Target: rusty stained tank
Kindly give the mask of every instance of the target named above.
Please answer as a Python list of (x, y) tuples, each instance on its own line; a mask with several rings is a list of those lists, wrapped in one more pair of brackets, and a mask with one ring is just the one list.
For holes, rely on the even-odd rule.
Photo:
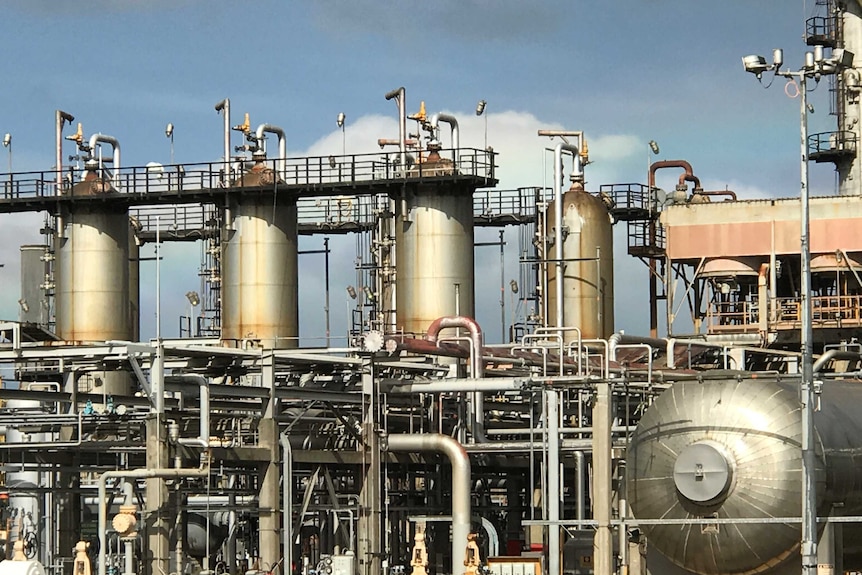
[[(130, 305), (130, 265), (137, 266), (137, 262), (131, 262), (129, 249), (130, 223), (127, 205), (117, 202), (82, 202), (73, 203), (62, 216), (57, 218), (58, 227), (55, 241), (56, 269), (55, 280), (56, 330), (59, 337), (69, 341), (101, 342), (111, 340), (130, 340), (134, 338), (133, 327), (138, 324)], [(85, 377), (92, 385), (92, 392), (110, 395), (128, 395), (130, 390), (130, 374), (123, 372), (106, 372)], [(90, 169), (85, 175), (84, 179), (73, 187), (71, 193), (73, 197), (97, 196), (116, 192), (109, 181)]]
[(432, 322), (441, 317), (456, 315), (474, 317), (475, 307), (474, 284), (474, 265), (473, 188), (447, 180), (434, 183), (433, 178), (439, 176), (450, 176), (455, 172), (452, 161), (441, 157), (433, 148), (426, 160), (411, 170), (410, 177), (422, 177), (421, 183), (407, 185), (405, 201), (396, 201), (396, 329), (409, 333), (424, 333)]
[[(614, 330), (613, 259), (613, 230), (609, 212), (601, 199), (585, 191), (581, 183), (576, 182), (562, 197), (563, 210), (562, 219), (566, 233), (563, 245), (564, 272), (563, 295), (563, 322), (565, 326), (578, 327), (584, 338), (608, 338)], [(556, 290), (557, 267), (554, 261), (548, 264), (548, 325), (556, 327), (557, 294)], [(556, 237), (553, 227), (557, 206), (551, 202), (547, 217), (549, 236)], [(568, 342), (576, 339), (575, 333), (568, 333), (563, 335)], [(550, 249), (547, 259), (553, 259), (555, 250)]]
[(253, 191), (230, 195), (230, 210), (226, 211), (222, 231), (221, 334), (226, 344), (233, 346), (258, 345), (269, 348), (296, 347), (298, 334), (297, 210), (296, 197), (276, 190), (277, 174), (260, 158), (252, 167), (231, 184), (236, 188), (255, 188)]

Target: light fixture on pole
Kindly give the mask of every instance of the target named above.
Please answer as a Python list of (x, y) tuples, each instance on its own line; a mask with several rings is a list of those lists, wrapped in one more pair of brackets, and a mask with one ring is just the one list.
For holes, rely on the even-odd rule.
[[(650, 176), (651, 159), (650, 152), (655, 155), (659, 155), (660, 149), (658, 143), (654, 140), (650, 139), (648, 143), (649, 150), (647, 154), (647, 181), (649, 186)], [(655, 190), (649, 189), (647, 191), (650, 199), (652, 199), (652, 195)], [(650, 200), (650, 209), (652, 209), (653, 202)]]
[(200, 298), (198, 292), (194, 291), (188, 291), (185, 295), (190, 304), (189, 329), (190, 337), (195, 337), (197, 331), (194, 329), (195, 319), (195, 309), (200, 303)]
[(482, 98), (477, 104), (476, 110), (475, 112), (477, 116), (484, 116), (484, 144), (484, 149), (487, 150), (487, 118), (484, 114), (487, 102)]
[(8, 148), (8, 168), (10, 175), (12, 172), (12, 137), (10, 133), (5, 133), (3, 140), (3, 146)]
[(166, 137), (170, 139), (170, 162), (172, 166), (174, 163), (174, 140), (173, 136), (174, 132), (174, 126), (172, 123), (168, 123), (166, 127), (165, 132)]
[(340, 112), (337, 117), (337, 127), (341, 128), (342, 134), (342, 141), (343, 155), (346, 155), (346, 144), (345, 125), (346, 115), (342, 112)]
[(843, 49), (833, 49), (829, 58), (824, 58), (824, 47), (819, 45), (814, 47), (814, 51), (805, 53), (804, 65), (797, 71), (781, 70), (784, 52), (780, 49), (773, 50), (773, 63), (768, 65), (764, 56), (752, 55), (742, 57), (744, 70), (755, 75), (760, 82), (763, 72), (774, 70), (775, 75), (787, 78), (790, 82), (798, 81), (798, 93), (800, 100), (801, 189), (800, 240), (801, 275), (800, 288), (801, 314), (801, 331), (800, 336), (802, 371), (800, 391), (802, 407), (801, 419), (802, 437), (802, 531), (801, 550), (803, 575), (815, 575), (817, 571), (817, 498), (815, 483), (816, 467), (814, 417), (816, 396), (813, 379), (813, 341), (809, 228), (810, 220), (809, 212), (808, 137), (808, 124), (807, 79), (813, 78), (816, 84), (823, 75), (835, 74), (852, 65), (853, 53)]

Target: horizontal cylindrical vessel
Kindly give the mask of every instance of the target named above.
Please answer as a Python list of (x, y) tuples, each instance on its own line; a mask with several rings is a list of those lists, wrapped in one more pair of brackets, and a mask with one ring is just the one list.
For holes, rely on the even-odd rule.
[[(798, 383), (770, 379), (731, 380), (705, 383), (677, 383), (662, 394), (643, 416), (631, 441), (627, 459), (629, 503), (636, 519), (764, 519), (801, 516), (801, 412)], [(682, 525), (676, 524), (642, 525), (650, 544), (681, 568), (707, 575), (766, 572), (786, 562), (799, 562), (800, 522), (783, 523), (751, 522)], [(862, 384), (830, 381), (825, 383), (816, 417), (816, 485), (819, 517), (829, 515), (835, 507), (845, 516), (862, 513), (862, 470), (857, 466), (862, 453), (862, 424), (857, 415), (862, 402)], [(844, 527), (844, 569), (859, 568), (859, 528), (849, 524)]]

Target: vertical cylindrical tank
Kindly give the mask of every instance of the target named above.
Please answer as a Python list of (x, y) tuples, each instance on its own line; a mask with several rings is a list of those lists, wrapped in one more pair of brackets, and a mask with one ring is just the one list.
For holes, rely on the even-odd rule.
[[(13, 471), (6, 472), (5, 483), (9, 496), (8, 505), (13, 514), (10, 525), (4, 525), (3, 529), (9, 529), (8, 536), (10, 542), (14, 542), (27, 532), (34, 532), (39, 542), (44, 541), (42, 521), (40, 488), (44, 487), (41, 473), (36, 470), (25, 470)], [(43, 414), (40, 401), (11, 399), (6, 402), (6, 410), (24, 420), (28, 414)], [(49, 440), (49, 435), (44, 433), (25, 433), (15, 428), (6, 428), (4, 442), (18, 444), (31, 442), (36, 443)], [(11, 543), (6, 550), (11, 552)]]
[[(57, 219), (63, 221), (63, 229), (57, 229), (56, 248), (56, 331), (60, 338), (71, 341), (87, 341), (128, 340), (132, 337), (129, 304), (129, 219), (127, 206), (122, 203), (104, 203), (78, 202), (70, 207), (66, 217)], [(88, 171), (83, 181), (73, 186), (72, 195), (78, 197), (97, 195), (114, 191), (107, 180), (102, 179), (93, 171)], [(107, 372), (101, 379), (105, 387), (92, 391), (111, 395), (127, 395), (129, 390), (129, 375), (121, 372)]]
[[(455, 315), (474, 317), (475, 309), (474, 282), (474, 237), (472, 188), (445, 182), (426, 182), (406, 187), (404, 201), (396, 201), (396, 328), (408, 333), (423, 333), (433, 321), (441, 317)], [(444, 175), (453, 173), (453, 163), (432, 152), (422, 166), (422, 174)]]
[(297, 213), (296, 197), (263, 188), (276, 186), (276, 173), (260, 160), (234, 183), (232, 187), (259, 188), (252, 192), (231, 196), (230, 217), (226, 215), (222, 232), (222, 280), (221, 284), (222, 310), (221, 322), (222, 338), (229, 345), (241, 346), (250, 341), (257, 345), (275, 348), (296, 347), (298, 334)]
[(841, 8), (838, 12), (838, 19), (840, 46), (856, 56), (854, 66), (844, 71), (838, 71), (842, 81), (838, 82), (837, 105), (837, 122), (839, 131), (834, 134), (835, 141), (830, 141), (830, 149), (837, 151), (851, 148), (855, 153), (846, 158), (841, 158), (835, 163), (838, 177), (838, 190), (840, 195), (862, 195), (860, 184), (862, 180), (862, 157), (856, 144), (862, 137), (862, 105), (858, 96), (862, 83), (862, 75), (859, 68), (859, 56), (862, 52), (862, 5), (858, 2), (840, 3)]
[[(639, 520), (660, 519), (667, 523), (642, 525), (651, 546), (684, 569), (705, 575), (766, 572), (788, 560), (800, 561), (798, 546), (802, 537), (798, 521), (776, 522), (773, 518), (801, 516), (801, 418), (798, 383), (765, 379), (734, 379), (703, 382), (677, 383), (663, 393), (646, 412), (633, 435), (627, 455), (629, 501), (634, 515)], [(862, 455), (862, 425), (856, 415), (862, 402), (862, 386), (855, 382), (825, 381), (816, 417), (816, 488), (818, 495), (818, 516), (828, 515), (834, 507), (844, 515), (858, 515), (862, 509), (862, 474), (857, 463)], [(844, 570), (857, 570), (860, 566), (860, 525), (846, 524), (844, 531)], [(673, 524), (670, 520), (711, 518), (748, 520), (737, 523)]]
[[(602, 200), (584, 190), (581, 182), (576, 182), (562, 197), (562, 217), (564, 232), (563, 253), (563, 322), (565, 327), (579, 327), (584, 338), (607, 338), (614, 332), (613, 262), (613, 229), (608, 211)], [(556, 327), (557, 291), (557, 266), (555, 261), (548, 261), (548, 325)], [(548, 208), (548, 222), (554, 222), (557, 207), (554, 202)], [(574, 333), (564, 334), (568, 342), (577, 338)], [(556, 229), (547, 231), (552, 238), (556, 238)], [(546, 258), (552, 259), (553, 250)]]
[(46, 328), (50, 320), (50, 313), (48, 299), (44, 287), (46, 280), (46, 262), (47, 250), (45, 245), (22, 245), (20, 249), (21, 263), (21, 295), (19, 301), (19, 318), (20, 322), (33, 323)]

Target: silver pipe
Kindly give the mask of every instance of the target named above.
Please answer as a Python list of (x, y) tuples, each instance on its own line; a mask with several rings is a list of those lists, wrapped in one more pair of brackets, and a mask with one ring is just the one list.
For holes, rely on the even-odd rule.
[(114, 181), (115, 185), (119, 185), (119, 171), (121, 166), (120, 161), (120, 146), (119, 142), (115, 137), (99, 133), (97, 133), (92, 135), (89, 141), (90, 153), (92, 154), (98, 142), (102, 142), (111, 144), (113, 149), (113, 163), (112, 161), (113, 176), (112, 180)]
[[(124, 575), (134, 575), (134, 543), (129, 541), (123, 541), (125, 556), (125, 571)], [(134, 505), (134, 491), (132, 482), (128, 480), (123, 482), (124, 501), (124, 505), (129, 506)], [(177, 572), (182, 572), (179, 568)]]
[(98, 575), (106, 575), (107, 571), (107, 479), (112, 478), (172, 478), (195, 477), (207, 477), (210, 471), (208, 467), (196, 469), (144, 469), (107, 471), (100, 476), (98, 484), (98, 499), (99, 503), (98, 530), (99, 544), (98, 567)]
[(499, 553), (499, 536), (493, 523), (485, 517), (480, 517), (481, 522), (488, 538), (488, 556), (497, 556)]
[[(611, 351), (611, 359), (615, 362), (617, 361), (616, 352), (617, 349), (644, 349), (647, 353), (647, 364), (648, 374), (647, 384), (652, 385), (653, 363), (653, 348), (647, 344), (616, 344)], [(669, 351), (673, 349), (673, 339), (669, 339), (668, 346)]]
[(481, 392), (486, 391), (493, 392), (519, 390), (524, 389), (530, 380), (521, 378), (496, 378), (483, 380), (472, 378), (435, 381), (426, 383), (408, 382), (399, 383), (392, 387), (390, 393), (406, 394), (411, 393), (475, 392)]
[(396, 103), (399, 111), (399, 164), (402, 170), (406, 170), (406, 122), (405, 99), (405, 88), (401, 87), (387, 93), (385, 96), (386, 100), (396, 99)]
[(555, 285), (556, 297), (556, 327), (561, 329), (564, 325), (564, 306), (563, 302), (564, 290), (564, 268), (563, 237), (562, 228), (563, 224), (562, 193), (562, 154), (563, 150), (570, 152), (574, 155), (575, 170), (572, 176), (580, 174), (579, 166), (580, 136), (578, 136), (578, 145), (573, 145), (561, 142), (554, 147), (554, 184), (555, 210), (555, 243), (556, 277)]
[(836, 349), (829, 349), (822, 354), (813, 364), (812, 369), (812, 374), (816, 374), (820, 372), (827, 363), (833, 359), (862, 359), (862, 354), (848, 350)]
[(286, 175), (285, 171), (286, 167), (286, 136), (284, 130), (279, 127), (264, 123), (257, 127), (255, 135), (258, 143), (264, 139), (264, 133), (275, 133), (278, 137), (278, 161), (276, 165), (276, 170), (280, 178), (284, 179)]
[(170, 382), (185, 381), (197, 383), (199, 388), (199, 407), (200, 411), (199, 424), (199, 433), (197, 438), (178, 438), (177, 443), (181, 445), (199, 445), (205, 449), (209, 449), (210, 431), (210, 397), (209, 380), (203, 376), (196, 374), (188, 374), (180, 376), (170, 376)]
[[(476, 321), (471, 318), (460, 316), (447, 316), (436, 319), (429, 327), (426, 336), (426, 340), (437, 343), (439, 332), (443, 329), (452, 327), (468, 329), (472, 343), (471, 350), (471, 376), (476, 379), (482, 379), (484, 375), (484, 363), (482, 353), (482, 348), (484, 344), (482, 330)], [(480, 391), (474, 391), (472, 397), (475, 421), (472, 431), (474, 441), (482, 443), (487, 441), (484, 432), (484, 396)]]
[[(388, 451), (431, 451), (445, 454), (449, 459), (452, 469), (452, 540), (451, 545), (452, 567), (451, 573), (455, 574), (463, 571), (466, 547), (471, 527), (470, 483), (471, 479), (470, 460), (462, 445), (450, 437), (440, 434), (397, 434), (388, 436)], [(99, 575), (106, 575), (100, 571)]]
[(283, 450), (282, 467), (283, 487), (283, 511), (282, 515), (283, 531), (283, 572), (292, 569), (293, 559), (293, 549), (292, 516), (293, 512), (292, 505), (293, 492), (292, 488), (293, 484), (292, 479), (292, 448), (290, 444), (288, 433), (282, 433), (278, 438)]
[(223, 176), (225, 185), (230, 181), (230, 162), (231, 158), (230, 139), (230, 102), (229, 98), (226, 98), (215, 105), (215, 109), (217, 112), (223, 112), (224, 148), (224, 169)]
[(459, 128), (458, 121), (453, 115), (442, 113), (438, 113), (433, 115), (430, 122), (437, 135), (438, 123), (442, 121), (450, 124), (451, 128), (452, 145), (454, 152), (454, 160), (457, 167), (458, 161), (458, 151), (460, 147)]
[(561, 552), (561, 536), (560, 527), (556, 524), (560, 519), (560, 501), (562, 494), (560, 475), (560, 444), (558, 403), (559, 399), (557, 389), (546, 389), (545, 394), (547, 437), (547, 488), (548, 496), (547, 519), (551, 522), (548, 527), (548, 542), (549, 574), (562, 573), (560, 562)]
[(576, 514), (576, 520), (580, 522), (585, 519), (585, 457), (583, 450), (574, 451), (575, 471)]

